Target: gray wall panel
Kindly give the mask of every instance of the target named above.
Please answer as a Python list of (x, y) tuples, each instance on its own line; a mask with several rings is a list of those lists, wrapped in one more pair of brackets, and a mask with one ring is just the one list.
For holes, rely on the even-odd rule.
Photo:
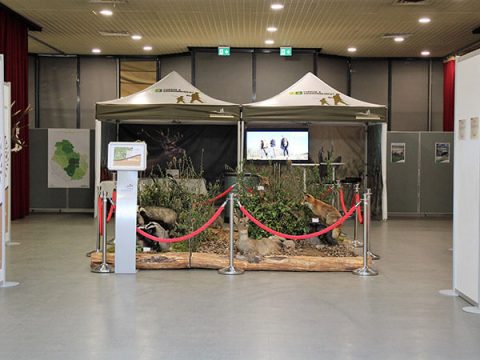
[[(410, 133), (404, 132), (401, 133), (389, 132), (387, 138), (387, 178), (388, 210), (389, 213), (418, 213), (417, 207), (418, 191), (417, 187), (418, 179), (418, 170), (419, 132), (414, 132)], [(391, 143), (406, 143), (405, 158), (405, 163), (391, 163)]]
[(351, 87), (352, 93), (351, 91), (351, 96), (360, 100), (383, 105), (388, 105), (388, 60), (352, 60)]
[[(453, 133), (433, 132), (421, 132), (421, 153), (420, 176), (420, 211), (423, 213), (434, 213), (449, 214), (453, 213)], [(449, 162), (435, 163), (435, 143), (450, 143), (450, 158)]]
[(40, 57), (40, 84), (39, 88), (40, 102), (38, 111), (40, 112), (40, 127), (45, 128), (76, 128), (76, 116), (77, 94), (76, 84), (77, 64), (77, 59), (69, 57)]
[(29, 114), (29, 128), (35, 128), (35, 114), (37, 110), (35, 102), (35, 94), (36, 96), (35, 89), (35, 56), (29, 56), (28, 71), (28, 101), (33, 110)]
[(322, 56), (317, 57), (317, 76), (329, 85), (343, 93), (347, 94), (348, 86), (348, 74), (349, 70), (348, 63), (347, 59), (334, 57)]
[(432, 131), (443, 131), (443, 62), (439, 60), (434, 60), (432, 66)]
[(169, 74), (172, 70), (177, 72), (188, 81), (191, 82), (191, 56), (173, 56), (171, 57), (163, 57), (160, 59), (161, 77), (162, 78)]
[(391, 131), (424, 131), (428, 129), (428, 61), (418, 60), (394, 60), (392, 63), (392, 97), (391, 110), (392, 114), (391, 125)]
[(95, 103), (99, 101), (110, 100), (116, 98), (116, 85), (117, 79), (116, 60), (107, 58), (80, 58), (80, 127), (93, 129), (95, 126)]
[(295, 54), (291, 57), (282, 57), (277, 53), (259, 53), (255, 55), (256, 57), (256, 101), (267, 99), (279, 93), (287, 88), (304, 76), (308, 72), (313, 72), (313, 54)]
[(252, 54), (248, 53), (237, 53), (233, 52), (230, 57), (223, 57), (219, 56), (215, 53), (198, 52), (195, 59), (196, 69), (196, 87), (212, 97), (222, 100), (237, 103), (247, 103), (252, 101)]
[(30, 141), (28, 146), (30, 158), (29, 166), (30, 168), (30, 208), (58, 209), (65, 208), (67, 204), (65, 189), (52, 188), (48, 189), (48, 173), (47, 169), (48, 159), (48, 149), (47, 145), (48, 141), (48, 129), (29, 129), (29, 137)]

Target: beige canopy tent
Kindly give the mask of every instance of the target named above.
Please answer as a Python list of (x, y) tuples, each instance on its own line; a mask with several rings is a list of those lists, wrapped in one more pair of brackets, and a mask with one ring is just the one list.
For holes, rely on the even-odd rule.
[(200, 125), (213, 124), (234, 125), (239, 127), (240, 111), (240, 105), (223, 101), (210, 97), (191, 84), (175, 71), (173, 71), (156, 83), (139, 92), (122, 98), (96, 103), (96, 147), (95, 182), (98, 187), (100, 180), (102, 149), (105, 155), (106, 144), (103, 143), (101, 122), (108, 122), (118, 124), (196, 124)]
[[(302, 124), (332, 124), (365, 126), (365, 174), (369, 174), (368, 167), (368, 157), (378, 161), (381, 168), (381, 193), (376, 195), (381, 201), (381, 215), (382, 219), (387, 219), (386, 174), (386, 135), (387, 129), (386, 122), (387, 106), (369, 103), (350, 97), (331, 87), (313, 74), (309, 72), (287, 89), (276, 95), (266, 100), (242, 105), (242, 119), (240, 127), (242, 135), (240, 138), (242, 142), (245, 124), (278, 124), (279, 122), (297, 125)], [(374, 147), (370, 138), (370, 147), (368, 141), (369, 128), (378, 133), (374, 141), (378, 146)], [(242, 152), (239, 158), (243, 158), (243, 144), (239, 147)], [(363, 184), (367, 187), (367, 177)], [(373, 156), (374, 151), (377, 155)]]

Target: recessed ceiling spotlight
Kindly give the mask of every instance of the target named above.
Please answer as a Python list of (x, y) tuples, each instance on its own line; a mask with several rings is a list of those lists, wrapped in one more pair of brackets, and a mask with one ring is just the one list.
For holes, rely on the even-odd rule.
[(276, 27), (272, 26), (270, 27), (268, 27), (267, 30), (269, 32), (276, 32), (278, 29)]
[(274, 40), (268, 39), (269, 40), (265, 40), (265, 44), (269, 45), (273, 45), (274, 44)]
[(279, 3), (275, 3), (271, 4), (271, 9), (274, 10), (280, 10), (284, 8), (284, 5)]
[(143, 50), (148, 51), (150, 51), (154, 48), (151, 46), (147, 46), (149, 45), (145, 46), (144, 45)]
[(137, 34), (135, 34), (130, 37), (134, 40), (141, 40), (142, 38), (142, 36)]
[(101, 53), (101, 49), (97, 48), (94, 48), (90, 51), (93, 53)]
[(111, 10), (107, 9), (103, 9), (99, 11), (100, 14), (104, 16), (112, 16), (113, 14), (113, 12)]
[(418, 22), (424, 24), (430, 23), (431, 21), (431, 19), (427, 17), (423, 17), (419, 19)]
[(421, 52), (421, 55), (424, 56), (428, 56), (432, 53), (429, 52), (431, 51), (425, 50)]
[(403, 37), (402, 37), (398, 36), (400, 37), (395, 37), (394, 40), (396, 42), (402, 42), (406, 39)]
[(349, 47), (347, 50), (348, 52), (352, 52), (352, 53), (357, 51), (357, 48), (353, 47)]

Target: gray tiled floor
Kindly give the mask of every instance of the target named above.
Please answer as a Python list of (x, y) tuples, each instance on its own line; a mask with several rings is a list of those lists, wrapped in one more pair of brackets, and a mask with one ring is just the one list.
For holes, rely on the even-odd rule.
[(214, 271), (144, 271), (132, 276), (101, 275), (90, 273), (85, 253), (93, 247), (95, 230), (94, 221), (87, 215), (51, 215), (35, 214), (13, 224), (14, 239), (22, 245), (8, 248), (9, 268), (8, 279), (20, 281), (22, 285), (9, 289), (0, 289), (0, 359), (210, 359), (480, 359), (480, 317), (462, 312), (463, 299), (438, 296), (438, 290), (451, 287), (451, 219), (399, 219), (373, 223), (373, 249), (383, 256), (375, 265), (380, 271), (379, 277), (361, 278), (348, 273), (306, 273), (250, 272), (238, 277), (221, 276)]

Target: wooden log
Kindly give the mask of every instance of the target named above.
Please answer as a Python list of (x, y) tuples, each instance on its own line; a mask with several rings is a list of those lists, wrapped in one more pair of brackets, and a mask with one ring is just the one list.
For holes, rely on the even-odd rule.
[[(251, 263), (245, 260), (241, 260), (235, 259), (235, 267), (246, 270), (293, 271), (313, 271), (317, 272), (326, 271), (350, 271), (363, 266), (362, 257), (326, 257), (304, 256), (266, 256), (257, 262)], [(228, 256), (222, 255), (203, 253), (192, 253), (191, 264), (189, 264), (189, 253), (180, 253), (169, 252), (165, 253), (138, 253), (136, 256), (136, 265), (137, 269), (185, 269), (189, 268), (208, 269), (220, 269), (228, 266), (229, 262)], [(101, 254), (93, 253), (91, 259), (92, 265), (97, 264), (101, 262)], [(110, 265), (114, 263), (114, 254), (108, 254), (107, 261)]]

